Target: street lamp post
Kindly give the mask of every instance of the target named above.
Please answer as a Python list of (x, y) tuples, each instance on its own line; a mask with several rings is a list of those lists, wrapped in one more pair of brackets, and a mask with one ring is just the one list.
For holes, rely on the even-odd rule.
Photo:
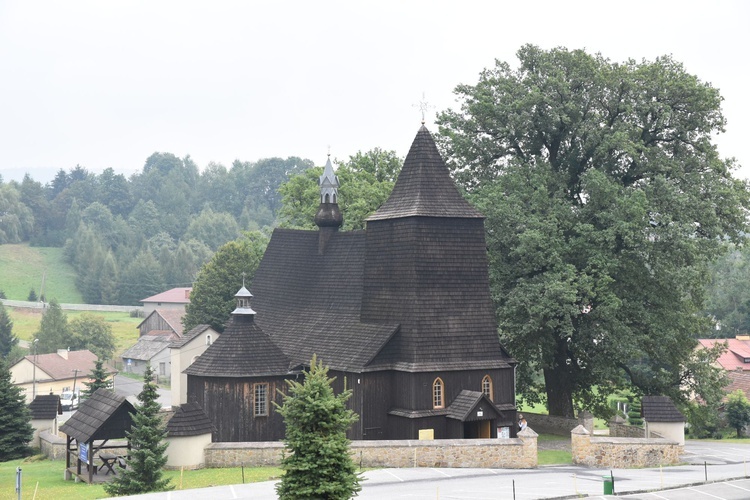
[(39, 339), (38, 338), (33, 341), (34, 354), (33, 371), (33, 379), (32, 398), (32, 402), (35, 398), (36, 394), (36, 366), (38, 358), (38, 343)]

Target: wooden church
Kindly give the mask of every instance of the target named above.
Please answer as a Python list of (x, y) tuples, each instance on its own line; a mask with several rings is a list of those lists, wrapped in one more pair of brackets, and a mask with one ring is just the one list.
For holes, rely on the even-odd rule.
[(350, 439), (413, 439), (430, 434), (436, 439), (514, 437), (516, 416), (514, 378), (515, 363), (499, 342), (489, 286), (484, 219), (458, 192), (427, 128), (420, 127), (389, 199), (367, 219), (366, 230), (339, 231), (343, 219), (337, 203), (339, 183), (329, 160), (320, 179), (321, 203), (315, 219), (318, 231), (275, 229), (252, 284), (252, 295), (244, 287), (237, 295), (238, 304), (221, 336), (188, 369), (188, 400), (203, 407), (216, 427), (215, 441), (276, 441), (284, 438), (284, 423), (271, 402), (282, 403), (277, 390), (286, 391), (285, 380), (299, 378), (314, 354), (330, 368), (335, 390), (352, 389), (351, 408), (361, 417), (350, 433)]

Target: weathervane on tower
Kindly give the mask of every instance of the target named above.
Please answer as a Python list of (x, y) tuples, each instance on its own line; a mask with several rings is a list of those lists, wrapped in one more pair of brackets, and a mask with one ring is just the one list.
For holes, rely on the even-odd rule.
[(424, 91), (422, 94), (422, 100), (417, 103), (411, 106), (418, 108), (421, 112), (421, 122), (423, 126), (425, 123), (425, 112), (431, 109), (435, 109), (435, 106), (429, 104), (429, 103), (426, 99)]

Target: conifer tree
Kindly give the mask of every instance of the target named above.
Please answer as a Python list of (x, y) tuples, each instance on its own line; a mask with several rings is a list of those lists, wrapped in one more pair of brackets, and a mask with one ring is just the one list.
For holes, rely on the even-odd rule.
[(83, 382), (86, 387), (84, 394), (86, 398), (91, 397), (96, 390), (100, 388), (111, 390), (112, 386), (112, 380), (108, 378), (108, 375), (103, 366), (103, 360), (99, 359), (95, 362), (95, 366), (90, 374), (91, 382)]
[(18, 339), (12, 332), (13, 324), (1, 301), (0, 304), (0, 359), (6, 358), (14, 346), (18, 343)]
[(132, 495), (150, 492), (170, 490), (174, 487), (169, 484), (169, 480), (162, 477), (163, 473), (162, 468), (166, 463), (167, 458), (165, 454), (168, 444), (163, 440), (166, 436), (165, 424), (159, 414), (161, 407), (157, 400), (158, 396), (157, 387), (153, 380), (153, 369), (148, 365), (143, 379), (144, 383), (142, 391), (138, 395), (139, 403), (133, 416), (133, 425), (127, 436), (131, 449), (126, 468), (116, 476), (113, 481), (105, 485), (105, 490), (110, 496)]
[(358, 418), (357, 414), (346, 408), (346, 401), (353, 395), (350, 389), (335, 396), (331, 384), (336, 379), (328, 377), (328, 368), (319, 363), (314, 355), (303, 382), (288, 380), (289, 394), (285, 394), (283, 405), (276, 408), (284, 418), (286, 426), (285, 444), (289, 453), (281, 461), (285, 473), (276, 489), (281, 500), (290, 500), (316, 498), (332, 500), (337, 499), (348, 500), (360, 490), (359, 477), (349, 452), (349, 442), (345, 433)]
[(42, 317), (39, 329), (35, 336), (40, 340), (37, 346), (38, 354), (51, 353), (57, 352), (58, 349), (66, 349), (73, 345), (73, 338), (67, 320), (66, 314), (64, 313), (56, 299), (52, 299), (49, 303)]
[(11, 383), (11, 377), (9, 369), (6, 363), (0, 359), (0, 407), (3, 411), (0, 411), (0, 462), (24, 457), (31, 453), (28, 443), (33, 438), (33, 429), (30, 423), (31, 417), (23, 395), (21, 389)]

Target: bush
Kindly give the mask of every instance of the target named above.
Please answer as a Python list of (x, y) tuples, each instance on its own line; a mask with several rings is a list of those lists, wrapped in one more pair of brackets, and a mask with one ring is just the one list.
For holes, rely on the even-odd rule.
[(641, 403), (640, 399), (632, 398), (629, 406), (628, 415), (628, 424), (635, 426), (643, 426), (643, 420), (641, 417)]
[(27, 300), (32, 302), (36, 302), (38, 299), (37, 295), (34, 289), (32, 288), (31, 287)]

